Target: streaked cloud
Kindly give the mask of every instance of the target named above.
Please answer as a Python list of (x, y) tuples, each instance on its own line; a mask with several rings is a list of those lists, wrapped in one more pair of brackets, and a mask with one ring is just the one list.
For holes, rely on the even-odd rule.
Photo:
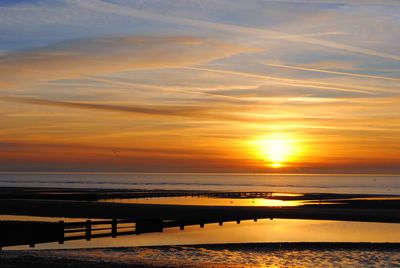
[(97, 110), (123, 112), (154, 115), (165, 116), (189, 116), (194, 114), (198, 114), (203, 108), (198, 107), (180, 106), (176, 107), (160, 106), (162, 105), (157, 106), (131, 105), (127, 106), (121, 105), (102, 104), (96, 103), (87, 103), (75, 102), (61, 101), (40, 99), (36, 98), (0, 96), (0, 100), (21, 103), (52, 106), (60, 107), (75, 108)]
[(345, 72), (333, 71), (332, 70), (318, 69), (304, 67), (287, 65), (271, 63), (265, 63), (265, 65), (283, 68), (287, 68), (291, 69), (307, 71), (325, 73), (332, 74), (336, 74), (348, 76), (362, 77), (364, 78), (383, 79), (396, 81), (400, 81), (400, 78), (392, 77), (388, 77), (375, 75), (361, 74)]
[(68, 41), (45, 47), (10, 53), (0, 57), (0, 89), (7, 89), (35, 84), (53, 80), (82, 77), (89, 75), (123, 71), (128, 70), (173, 67), (210, 61), (217, 58), (226, 57), (236, 53), (253, 50), (248, 48), (200, 38), (182, 36), (180, 37), (156, 38), (114, 37), (86, 40)]
[(276, 77), (265, 75), (233, 71), (216, 69), (197, 67), (181, 67), (183, 68), (210, 72), (214, 72), (241, 76), (259, 78), (275, 81), (282, 85), (286, 85), (294, 87), (305, 87), (323, 89), (339, 91), (360, 93), (374, 95), (376, 94), (371, 90), (386, 91), (383, 89), (364, 89), (350, 88), (346, 88), (346, 86), (340, 85), (336, 85), (332, 83), (321, 82), (309, 80), (289, 79), (291, 78)]
[(198, 27), (210, 28), (216, 30), (226, 31), (234, 33), (246, 34), (246, 35), (250, 34), (262, 39), (272, 39), (285, 40), (295, 42), (306, 43), (335, 49), (374, 56), (392, 59), (398, 61), (400, 60), (400, 55), (394, 55), (372, 49), (358, 47), (342, 43), (309, 37), (309, 36), (279, 32), (274, 30), (240, 26), (229, 24), (212, 22), (203, 20), (179, 17), (174, 17), (132, 8), (128, 8), (99, 0), (88, 0), (84, 1), (80, 0), (73, 0), (76, 4), (88, 9), (110, 13), (114, 13), (125, 16), (133, 16), (139, 18), (160, 21), (168, 23), (172, 23), (188, 25)]
[(310, 3), (331, 4), (347, 4), (368, 5), (399, 5), (400, 3), (399, 2), (395, 0), (390, 1), (381, 0), (383, 1), (369, 0), (349, 0), (345, 1), (335, 0), (271, 0), (272, 2), (291, 3)]

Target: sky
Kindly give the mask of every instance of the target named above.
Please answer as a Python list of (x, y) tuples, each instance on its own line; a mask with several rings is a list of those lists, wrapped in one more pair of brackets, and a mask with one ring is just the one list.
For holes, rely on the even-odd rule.
[(135, 0), (48, 0), (1, 0), (0, 5), (0, 171), (78, 171), (144, 172), (316, 173), (400, 173), (400, 1), (350, 0)]

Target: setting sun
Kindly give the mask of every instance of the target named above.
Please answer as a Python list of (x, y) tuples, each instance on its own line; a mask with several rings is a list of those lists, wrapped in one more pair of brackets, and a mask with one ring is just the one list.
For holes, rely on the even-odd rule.
[(262, 160), (267, 162), (267, 165), (273, 168), (280, 168), (286, 166), (288, 162), (292, 162), (296, 156), (298, 156), (300, 149), (298, 142), (294, 139), (284, 134), (277, 133), (264, 137), (263, 137), (254, 142), (253, 146), (255, 146), (257, 154)]

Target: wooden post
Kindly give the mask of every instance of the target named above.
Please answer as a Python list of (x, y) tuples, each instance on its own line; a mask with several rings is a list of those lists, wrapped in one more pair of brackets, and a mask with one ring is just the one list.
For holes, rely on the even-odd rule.
[(223, 225), (223, 221), (221, 219), (219, 222), (219, 226), (222, 226)]
[(86, 222), (86, 240), (89, 241), (91, 240), (91, 222), (92, 221), (88, 220)]
[(236, 221), (238, 225), (239, 223), (240, 225), (240, 220), (239, 219)]
[(29, 236), (28, 236), (30, 241), (29, 243), (29, 247), (32, 248), (35, 246), (35, 241), (38, 239), (39, 235), (38, 233), (35, 229), (34, 223), (30, 223), (28, 227), (29, 231)]
[(112, 236), (113, 238), (117, 237), (117, 219), (115, 218), (113, 218), (112, 223)]
[(59, 228), (58, 226), (59, 230), (59, 239), (58, 243), (60, 244), (64, 244), (64, 221), (59, 221)]
[(257, 222), (257, 218), (255, 216), (254, 221), (255, 222)]
[(204, 228), (204, 223), (200, 223), (200, 228)]

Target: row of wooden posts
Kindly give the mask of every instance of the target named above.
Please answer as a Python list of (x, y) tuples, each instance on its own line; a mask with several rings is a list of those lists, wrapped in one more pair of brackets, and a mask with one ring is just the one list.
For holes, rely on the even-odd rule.
[[(62, 245), (65, 241), (78, 240), (85, 240), (89, 241), (94, 238), (107, 237), (115, 237), (123, 235), (148, 233), (153, 232), (162, 232), (164, 228), (178, 227), (183, 231), (185, 226), (194, 225), (198, 225), (203, 229), (205, 224), (218, 223), (221, 227), (224, 222), (235, 221), (239, 224), (243, 220), (248, 220), (252, 219), (257, 222), (257, 218), (237, 218), (235, 219), (219, 219), (197, 220), (162, 220), (158, 219), (150, 220), (135, 220), (123, 219), (101, 220), (88, 220), (80, 222), (68, 222), (60, 221), (57, 223), (49, 223), (43, 224), (35, 223), (33, 227), (28, 225), (21, 227), (20, 231), (14, 229), (14, 233), (9, 233), (10, 238), (5, 240), (0, 238), (0, 247), (22, 245), (28, 245), (33, 248), (37, 243), (42, 243), (57, 242)], [(13, 234), (16, 239), (12, 239)]]
[[(218, 223), (221, 227), (224, 222), (232, 221), (236, 221), (236, 223), (240, 225), (241, 219), (229, 219), (221, 220), (223, 219), (215, 220), (216, 219), (208, 220), (176, 220), (166, 221), (157, 219), (153, 220), (143, 220), (139, 221), (127, 220), (121, 220), (113, 219), (110, 221), (94, 221), (88, 220), (85, 222), (76, 222), (66, 223), (63, 221), (59, 221), (60, 230), (63, 230), (62, 235), (60, 238), (59, 243), (63, 243), (64, 240), (80, 239), (84, 236), (76, 236), (66, 237), (65, 234), (81, 232), (85, 232), (84, 238), (89, 241), (93, 236), (97, 237), (99, 234), (92, 234), (92, 231), (98, 231), (111, 230), (111, 233), (100, 234), (102, 236), (110, 236), (114, 238), (119, 235), (130, 234), (138, 234), (153, 232), (162, 232), (164, 228), (178, 227), (183, 231), (185, 226), (192, 225), (198, 225), (202, 228), (204, 228), (205, 224)], [(130, 231), (118, 232), (118, 224), (121, 223), (133, 224)], [(111, 224), (111, 228), (95, 228), (95, 226), (101, 225), (105, 225), (107, 224)], [(254, 216), (253, 220), (257, 223), (257, 218)], [(247, 217), (241, 220), (249, 220)], [(270, 217), (271, 221), (274, 218)], [(130, 227), (122, 227), (125, 228), (130, 228)]]
[(106, 199), (117, 199), (138, 198), (161, 197), (225, 197), (225, 198), (229, 197), (234, 198), (267, 198), (272, 196), (272, 192), (125, 192), (127, 193), (121, 192), (107, 192), (99, 194), (99, 200)]

